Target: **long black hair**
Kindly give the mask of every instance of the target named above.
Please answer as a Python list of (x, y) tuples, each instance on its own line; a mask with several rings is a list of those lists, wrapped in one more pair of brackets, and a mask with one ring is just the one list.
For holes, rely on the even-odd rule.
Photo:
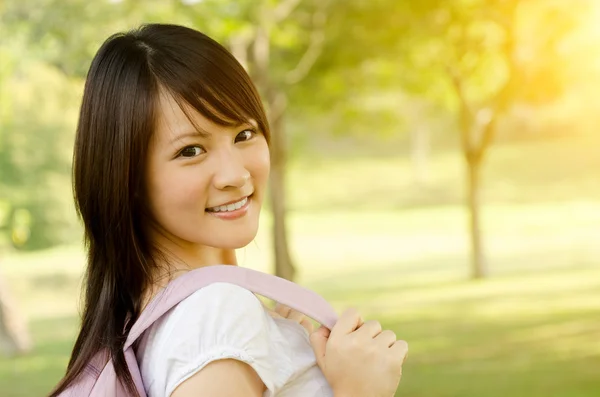
[(87, 76), (75, 142), (73, 164), (73, 187), (77, 211), (84, 224), (87, 264), (81, 329), (75, 343), (65, 376), (49, 397), (55, 397), (75, 381), (88, 363), (101, 349), (108, 349), (118, 378), (133, 394), (137, 395), (122, 349), (133, 321), (139, 316), (144, 292), (152, 285), (154, 271), (158, 265), (155, 256), (156, 250), (145, 231), (149, 214), (145, 198), (144, 175), (148, 148), (158, 114), (158, 99), (161, 91), (167, 91), (180, 105), (187, 103), (210, 120), (221, 125), (238, 125), (253, 119), (269, 141), (269, 127), (259, 95), (245, 70), (223, 46), (196, 30), (176, 25), (149, 24), (128, 32), (115, 34), (106, 40), (94, 58)]

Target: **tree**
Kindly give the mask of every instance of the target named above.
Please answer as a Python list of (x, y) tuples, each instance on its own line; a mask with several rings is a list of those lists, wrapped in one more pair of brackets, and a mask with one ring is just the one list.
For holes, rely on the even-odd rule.
[(272, 234), (275, 275), (292, 280), (296, 272), (288, 241), (286, 186), (286, 169), (289, 147), (286, 130), (285, 116), (289, 101), (289, 89), (304, 79), (322, 52), (326, 14), (326, 2), (318, 2), (311, 0), (285, 0), (277, 2), (262, 0), (261, 1), (219, 2), (214, 1), (188, 2), (180, 5), (190, 17), (190, 21), (199, 29), (227, 44), (236, 58), (245, 66), (262, 95), (265, 103), (271, 129), (271, 159), (270, 204), (273, 219)]
[[(554, 100), (561, 95), (564, 85), (560, 78), (559, 62), (557, 62), (556, 49), (560, 41), (573, 25), (570, 13), (565, 12), (565, 3), (532, 0), (525, 2), (510, 0), (493, 1), (483, 0), (455, 0), (449, 1), (427, 0), (415, 5), (406, 11), (408, 16), (408, 29), (400, 47), (405, 56), (403, 86), (407, 91), (445, 106), (457, 115), (461, 148), (466, 167), (466, 203), (468, 208), (471, 243), (471, 274), (473, 278), (484, 278), (488, 272), (482, 239), (481, 216), (481, 169), (499, 124), (516, 103), (540, 104)], [(554, 14), (553, 26), (546, 25), (538, 33), (543, 38), (535, 42), (525, 42), (523, 30), (531, 23), (532, 16), (546, 13)], [(536, 55), (532, 60), (525, 60), (518, 55), (525, 50)], [(530, 80), (538, 78), (544, 70), (545, 84)]]
[(255, 81), (265, 94), (272, 131), (271, 158), (271, 205), (273, 216), (273, 227), (272, 231), (275, 259), (275, 271), (276, 275), (292, 280), (296, 271), (290, 254), (286, 218), (287, 207), (286, 202), (286, 168), (288, 153), (288, 142), (285, 129), (285, 112), (288, 102), (286, 91), (287, 86), (299, 83), (309, 72), (322, 50), (324, 35), (323, 31), (326, 18), (323, 2), (316, 6), (312, 13), (309, 40), (303, 54), (298, 58), (295, 66), (287, 70), (285, 74), (277, 80), (271, 76), (278, 76), (271, 69), (270, 55), (275, 41), (272, 37), (275, 33), (275, 26), (285, 21), (298, 5), (299, 0), (286, 0), (281, 2), (275, 7), (268, 7), (266, 0), (260, 4), (256, 35), (251, 46), (253, 53), (253, 64), (248, 66)]
[[(136, 2), (126, 1), (90, 6), (86, 3), (74, 0), (59, 3), (55, 0), (45, 0), (45, 7), (52, 12), (44, 13), (32, 13), (33, 7), (29, 2), (12, 2), (8, 19), (12, 26), (26, 24), (28, 41), (37, 48), (44, 60), (69, 76), (83, 77), (95, 48), (89, 43), (96, 43), (114, 31), (123, 30), (143, 22), (165, 22), (191, 24), (230, 47), (235, 56), (246, 66), (264, 98), (272, 130), (272, 142), (271, 207), (273, 214), (273, 235), (275, 255), (275, 271), (279, 276), (292, 279), (295, 273), (287, 240), (285, 187), (285, 168), (287, 156), (287, 146), (285, 130), (285, 112), (288, 102), (287, 87), (296, 84), (306, 76), (319, 54), (322, 47), (325, 18), (324, 6), (325, 2), (290, 0), (278, 2), (266, 1), (257, 2), (251, 1), (226, 2), (218, 1), (191, 1), (153, 2), (142, 7)], [(79, 35), (72, 35), (74, 20), (77, 24)], [(306, 28), (312, 31), (308, 36), (301, 34)], [(55, 52), (56, 46), (63, 51)]]
[[(273, 131), (271, 201), (276, 274), (292, 279), (295, 271), (287, 241), (285, 167), (288, 155), (290, 118), (304, 122), (308, 118), (326, 113), (343, 132), (348, 126), (373, 133), (377, 126), (369, 123), (380, 118), (390, 126), (389, 112), (384, 109), (366, 109), (358, 106), (364, 97), (384, 93), (403, 93), (437, 109), (445, 107), (458, 116), (469, 191), (468, 196), (473, 253), (473, 276), (478, 277), (486, 275), (480, 229), (479, 200), (481, 167), (500, 119), (516, 101), (538, 101), (560, 95), (560, 84), (544, 84), (545, 90), (527, 91), (539, 75), (553, 76), (557, 70), (543, 66), (548, 57), (543, 56), (533, 62), (516, 57), (529, 16), (521, 8), (556, 9), (561, 3), (554, 0), (518, 2), (514, 0), (423, 0), (419, 2), (388, 0), (363, 1), (359, 0), (282, 0), (240, 1), (197, 0), (149, 1), (142, 5), (133, 1), (88, 4), (80, 0), (43, 0), (46, 13), (32, 13), (39, 4), (30, 0), (10, 1), (7, 23), (28, 38), (26, 48), (34, 46), (44, 61), (68, 75), (82, 77), (97, 46), (110, 33), (137, 25), (141, 22), (168, 22), (192, 25), (227, 45), (251, 74), (263, 96)], [(568, 28), (568, 23), (547, 36), (545, 42), (527, 43), (528, 49), (552, 48)], [(347, 117), (350, 113), (359, 114), (358, 118)]]
[[(456, 30), (450, 61), (445, 67), (458, 100), (459, 126), (461, 147), (467, 170), (467, 204), (470, 216), (469, 223), (472, 250), (471, 265), (473, 278), (484, 278), (488, 272), (482, 240), (481, 223), (481, 166), (493, 139), (500, 117), (507, 109), (513, 99), (517, 77), (515, 53), (515, 22), (517, 2), (506, 1), (491, 8), (484, 7), (467, 16), (455, 9), (451, 11), (450, 25)], [(466, 87), (472, 75), (489, 59), (496, 55), (504, 65), (504, 75), (499, 85), (475, 100), (471, 101)], [(474, 24), (490, 23), (489, 33), (469, 33), (475, 29)], [(490, 50), (488, 43), (494, 28), (498, 28), (501, 37)], [(475, 62), (468, 60), (470, 54), (477, 54)]]
[[(484, 277), (488, 272), (483, 244), (481, 221), (481, 169), (500, 123), (517, 103), (538, 106), (554, 101), (562, 95), (566, 82), (562, 68), (564, 61), (558, 50), (560, 43), (575, 25), (576, 15), (583, 15), (584, 2), (569, 4), (555, 0), (530, 0), (521, 2), (514, 0), (424, 0), (417, 2), (404, 2), (388, 0), (374, 0), (368, 3), (349, 1), (333, 12), (325, 54), (318, 70), (336, 74), (331, 79), (345, 80), (352, 88), (342, 87), (336, 94), (346, 95), (374, 89), (380, 94), (396, 90), (416, 98), (416, 102), (430, 104), (436, 108), (444, 108), (456, 115), (461, 150), (465, 163), (466, 187), (465, 203), (468, 209), (471, 246), (471, 274), (474, 279)], [(418, 134), (414, 138), (416, 149), (424, 136)], [(420, 159), (417, 149), (415, 159)]]
[[(457, 99), (462, 152), (466, 164), (467, 186), (467, 202), (470, 216), (469, 222), (472, 249), (471, 272), (473, 278), (483, 278), (489, 273), (482, 241), (481, 220), (481, 168), (501, 122), (515, 105), (527, 103), (537, 105), (553, 101), (563, 94), (565, 83), (561, 79), (560, 62), (556, 52), (561, 40), (573, 26), (570, 13), (565, 11), (565, 5), (556, 3), (504, 1), (495, 3), (483, 2), (478, 9), (473, 9), (471, 18), (455, 18), (459, 31), (455, 46), (458, 52), (455, 62), (448, 64), (446, 70)], [(537, 43), (526, 43), (523, 27), (531, 24), (531, 15), (552, 14), (557, 17), (538, 32), (540, 39)], [(497, 84), (479, 95), (473, 93), (483, 77), (471, 78), (474, 68), (481, 70), (484, 77), (486, 70), (492, 72), (497, 71)], [(483, 22), (489, 24), (487, 37), (468, 32)], [(518, 55), (527, 50), (536, 54), (535, 60), (528, 62)], [(479, 59), (474, 66), (467, 61), (474, 51), (479, 52)], [(487, 44), (492, 41), (491, 34), (500, 36), (494, 45)], [(542, 77), (543, 81), (533, 82), (531, 76), (535, 79)]]

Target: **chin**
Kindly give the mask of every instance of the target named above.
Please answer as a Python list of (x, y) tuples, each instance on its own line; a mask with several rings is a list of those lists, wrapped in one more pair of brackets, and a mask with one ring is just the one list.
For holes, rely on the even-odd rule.
[(221, 241), (219, 245), (218, 243), (215, 247), (228, 250), (235, 250), (243, 248), (250, 244), (254, 239), (254, 236), (253, 238), (241, 239), (234, 239)]
[(253, 228), (249, 228), (246, 230), (236, 230), (228, 233), (224, 230), (220, 233), (214, 233), (211, 237), (211, 241), (208, 245), (218, 248), (232, 250), (243, 248), (250, 244), (256, 237), (257, 233), (257, 227)]

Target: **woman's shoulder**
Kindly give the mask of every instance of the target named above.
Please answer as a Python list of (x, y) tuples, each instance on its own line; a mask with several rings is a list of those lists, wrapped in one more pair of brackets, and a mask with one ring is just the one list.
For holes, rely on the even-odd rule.
[(227, 338), (232, 338), (231, 342), (236, 342), (235, 338), (244, 334), (266, 332), (269, 319), (268, 313), (259, 298), (250, 291), (237, 285), (224, 282), (217, 282), (201, 288), (179, 303), (156, 324), (157, 328), (161, 328), (167, 334), (177, 334), (181, 337), (186, 335), (190, 338), (197, 338), (204, 340), (227, 342)]
[(145, 385), (149, 389), (154, 391), (157, 386), (161, 393), (171, 391), (180, 383), (212, 361), (228, 358), (236, 359), (251, 365), (262, 378), (267, 387), (273, 387), (273, 369), (270, 364), (272, 352), (272, 343), (279, 338), (273, 334), (272, 318), (257, 296), (249, 290), (230, 283), (220, 282), (203, 287), (182, 301), (147, 330), (137, 350), (137, 355)]
[(253, 315), (260, 315), (264, 314), (264, 307), (258, 297), (252, 292), (244, 288), (234, 284), (225, 282), (217, 282), (201, 288), (182, 301), (172, 309), (169, 316), (178, 318), (181, 314), (185, 313), (186, 319), (191, 313), (193, 317), (200, 313), (206, 314), (213, 313), (218, 313), (220, 317), (227, 317), (236, 316), (242, 313)]

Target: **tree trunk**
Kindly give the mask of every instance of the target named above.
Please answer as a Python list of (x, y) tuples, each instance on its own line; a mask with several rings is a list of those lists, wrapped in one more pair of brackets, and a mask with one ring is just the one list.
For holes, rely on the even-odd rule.
[(271, 205), (273, 220), (273, 242), (275, 258), (275, 275), (293, 281), (295, 274), (295, 269), (290, 255), (287, 235), (286, 216), (285, 176), (287, 151), (285, 137), (283, 113), (271, 120), (271, 162), (270, 189)]
[(286, 223), (285, 186), (286, 148), (284, 125), (284, 115), (287, 99), (284, 94), (277, 89), (270, 77), (270, 37), (272, 18), (266, 8), (266, 2), (262, 2), (252, 49), (253, 49), (251, 73), (255, 84), (265, 96), (271, 133), (270, 151), (271, 163), (270, 186), (270, 196), (272, 219), (272, 238), (274, 251), (275, 275), (293, 281), (295, 274), (295, 269), (289, 252)]
[(0, 277), (0, 349), (5, 355), (12, 356), (27, 353), (31, 348), (31, 342), (26, 327), (25, 322), (18, 314), (15, 306), (9, 295), (6, 285)]
[(472, 279), (479, 279), (487, 276), (487, 268), (482, 243), (481, 223), (480, 212), (480, 177), (481, 161), (476, 158), (471, 158), (467, 155), (466, 167), (467, 165), (468, 181), (468, 202), (469, 220), (471, 243), (471, 259)]

